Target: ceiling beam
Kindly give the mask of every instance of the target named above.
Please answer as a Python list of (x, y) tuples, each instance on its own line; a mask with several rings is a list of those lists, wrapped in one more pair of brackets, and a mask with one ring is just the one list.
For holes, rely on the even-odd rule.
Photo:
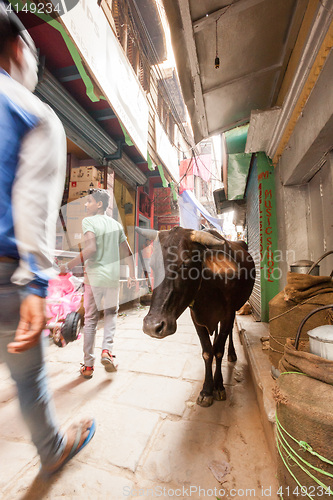
[(189, 0), (178, 0), (181, 17), (183, 26), (186, 49), (187, 50), (194, 92), (194, 98), (196, 118), (201, 130), (203, 137), (208, 137), (208, 126), (206, 112), (204, 103), (198, 58), (194, 36), (189, 5)]
[(57, 69), (54, 74), (57, 79), (62, 83), (63, 83), (76, 80), (81, 79), (81, 76), (76, 66), (72, 64), (72, 66), (65, 67)]
[(259, 77), (266, 73), (277, 71), (281, 69), (282, 65), (283, 64), (279, 63), (268, 67), (246, 74), (242, 76), (225, 82), (220, 85), (219, 85), (209, 88), (203, 92), (203, 95), (208, 95), (206, 94), (212, 93), (225, 87), (233, 84)]
[(146, 171), (145, 174), (147, 178), (158, 178), (156, 177), (160, 178), (160, 175), (158, 170), (154, 170), (156, 171)]
[(254, 6), (266, 0), (239, 0), (234, 3), (222, 8), (215, 11), (193, 22), (193, 26), (194, 34), (212, 25), (221, 16), (226, 17), (237, 14)]
[(209, 136), (218, 135), (228, 131), (239, 126), (244, 125), (249, 122), (250, 122), (250, 116), (247, 116), (237, 121), (228, 123), (224, 126), (217, 129), (211, 130), (209, 132)]
[(99, 122), (100, 121), (104, 121), (116, 118), (116, 116), (112, 109), (110, 108), (105, 108), (107, 109), (93, 111), (91, 114), (94, 119)]

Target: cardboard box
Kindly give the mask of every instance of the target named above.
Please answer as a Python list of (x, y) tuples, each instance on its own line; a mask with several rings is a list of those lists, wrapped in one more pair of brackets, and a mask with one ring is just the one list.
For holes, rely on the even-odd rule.
[(83, 216), (81, 215), (86, 216), (85, 204), (87, 200), (87, 196), (83, 196), (85, 197), (78, 198), (68, 202), (67, 206), (67, 217)]
[(84, 215), (80, 216), (67, 217), (66, 225), (67, 227), (67, 233), (72, 246), (73, 247), (77, 245), (78, 243), (82, 243), (83, 242), (82, 221), (83, 217), (84, 219)]
[(95, 180), (91, 181), (72, 181), (70, 182), (69, 191), (69, 200), (72, 200), (86, 196), (88, 196), (89, 192), (89, 189), (96, 188), (103, 188), (103, 186), (99, 181)]
[(65, 234), (63, 230), (61, 233), (57, 234), (56, 235), (56, 249), (59, 250), (66, 250), (64, 251), (70, 250), (70, 246), (69, 245)]
[(101, 179), (101, 175), (97, 168), (93, 166), (79, 166), (81, 167), (76, 167), (71, 169), (71, 173), (70, 178), (71, 182), (73, 181), (77, 181), (81, 182), (86, 181), (92, 181), (96, 180), (100, 181)]
[(64, 250), (63, 244), (64, 246), (64, 236), (59, 234), (56, 234), (56, 238), (55, 247), (56, 250)]
[(68, 233), (70, 228), (72, 229), (79, 230), (80, 233), (82, 230), (82, 221), (85, 215), (83, 214), (84, 215), (68, 216), (67, 219), (66, 224)]

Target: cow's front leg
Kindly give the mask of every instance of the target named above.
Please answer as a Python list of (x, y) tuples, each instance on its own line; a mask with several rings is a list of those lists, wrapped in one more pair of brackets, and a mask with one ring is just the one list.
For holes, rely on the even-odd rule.
[(216, 364), (214, 378), (214, 383), (213, 396), (216, 401), (222, 401), (226, 399), (226, 392), (223, 384), (222, 367), (222, 362), (225, 346), (226, 339), (228, 335), (228, 332), (223, 332), (221, 328), (218, 338), (217, 338), (213, 348)]
[(220, 401), (226, 400), (226, 392), (223, 384), (222, 367), (222, 361), (224, 353), (226, 340), (229, 334), (229, 341), (228, 358), (230, 361), (230, 343), (232, 346), (234, 356), (236, 356), (232, 340), (232, 331), (234, 320), (234, 314), (231, 314), (230, 318), (225, 318), (220, 327), (220, 332), (218, 336), (214, 342), (213, 351), (216, 361), (216, 365), (214, 377), (214, 385), (213, 396), (215, 400)]
[(204, 382), (203, 387), (197, 399), (197, 404), (203, 407), (210, 407), (213, 403), (213, 394), (214, 384), (212, 372), (213, 351), (211, 342), (209, 336), (209, 334), (206, 328), (195, 324), (196, 329), (201, 343), (202, 349), (202, 356), (204, 360), (205, 366), (205, 378)]

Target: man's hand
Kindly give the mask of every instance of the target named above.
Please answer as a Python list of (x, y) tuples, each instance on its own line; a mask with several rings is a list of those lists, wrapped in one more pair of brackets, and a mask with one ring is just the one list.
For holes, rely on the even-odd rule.
[(136, 284), (136, 278), (134, 277), (128, 277), (127, 282), (127, 287), (130, 288)]
[(64, 275), (68, 273), (68, 269), (66, 265), (60, 265), (60, 273), (58, 274), (63, 275)]
[(9, 353), (19, 353), (27, 350), (38, 344), (41, 333), (45, 325), (45, 300), (37, 295), (29, 294), (23, 301), (20, 308), (20, 320), (16, 332), (14, 341), (8, 344), (7, 349)]

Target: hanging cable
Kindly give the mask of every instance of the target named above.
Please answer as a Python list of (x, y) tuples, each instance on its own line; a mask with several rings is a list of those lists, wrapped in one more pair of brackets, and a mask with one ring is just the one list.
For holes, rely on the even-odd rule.
[(216, 21), (216, 48), (215, 65), (215, 69), (218, 69), (220, 66), (220, 60), (218, 54), (218, 21), (219, 17)]
[(215, 25), (216, 31), (216, 46), (215, 65), (215, 69), (219, 69), (220, 65), (220, 59), (218, 53), (218, 22), (222, 16), (226, 14), (226, 13), (230, 8), (232, 6), (233, 2), (225, 9), (225, 11), (221, 13), (219, 17), (217, 18), (215, 22), (216, 26)]

